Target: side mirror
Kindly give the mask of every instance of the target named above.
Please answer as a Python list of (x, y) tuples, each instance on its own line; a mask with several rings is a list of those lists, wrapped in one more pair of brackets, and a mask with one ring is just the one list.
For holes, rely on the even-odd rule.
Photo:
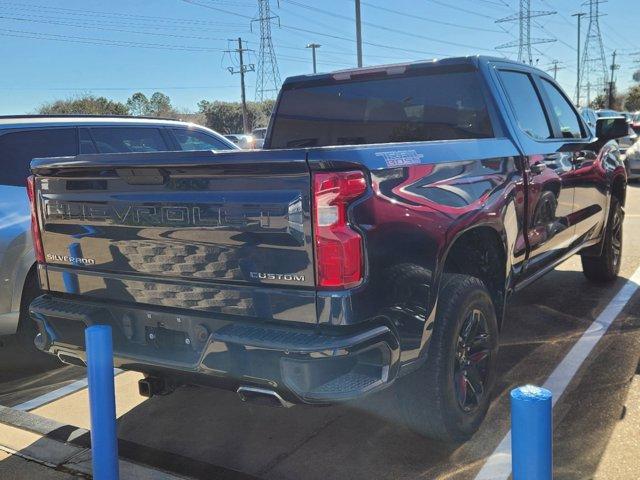
[(605, 142), (615, 139), (624, 137), (629, 135), (629, 126), (625, 117), (619, 116), (621, 117), (598, 118), (596, 124), (596, 136), (600, 142)]

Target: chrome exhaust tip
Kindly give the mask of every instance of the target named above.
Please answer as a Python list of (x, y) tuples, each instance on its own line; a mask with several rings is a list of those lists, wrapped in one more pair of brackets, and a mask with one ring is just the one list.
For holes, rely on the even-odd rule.
[(255, 387), (242, 386), (237, 389), (237, 393), (240, 399), (244, 402), (262, 405), (288, 408), (292, 407), (294, 404), (285, 400), (276, 392), (272, 390)]

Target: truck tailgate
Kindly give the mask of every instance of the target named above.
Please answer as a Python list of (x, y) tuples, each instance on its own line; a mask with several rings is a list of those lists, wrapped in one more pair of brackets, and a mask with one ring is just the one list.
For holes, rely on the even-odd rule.
[(251, 152), (183, 152), (95, 155), (33, 161), (32, 167), (35, 172), (49, 291), (86, 295), (103, 300), (136, 303), (241, 315), (259, 318), (314, 322), (316, 318), (310, 214), (310, 176), (304, 151), (255, 151)]

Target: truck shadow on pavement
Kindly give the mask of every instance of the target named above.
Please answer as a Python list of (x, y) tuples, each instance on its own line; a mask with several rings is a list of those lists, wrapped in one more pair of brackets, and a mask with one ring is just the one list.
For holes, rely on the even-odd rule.
[[(626, 281), (621, 278), (616, 286), (600, 287), (587, 283), (579, 271), (557, 271), (513, 298), (502, 333), (499, 378), (494, 401), (482, 428), (470, 441), (460, 446), (442, 445), (425, 439), (404, 427), (395, 408), (394, 388), (347, 405), (326, 407), (297, 406), (289, 410), (242, 404), (234, 393), (205, 388), (183, 387), (168, 397), (155, 397), (139, 405), (119, 419), (119, 437), (127, 442), (167, 453), (160, 464), (186, 458), (267, 479), (395, 478), (472, 478), (509, 429), (508, 391), (513, 387), (527, 383), (542, 384), (580, 336)], [(635, 295), (580, 370), (554, 411), (556, 479), (592, 478), (614, 428), (620, 419), (640, 354), (638, 304), (640, 296)]]

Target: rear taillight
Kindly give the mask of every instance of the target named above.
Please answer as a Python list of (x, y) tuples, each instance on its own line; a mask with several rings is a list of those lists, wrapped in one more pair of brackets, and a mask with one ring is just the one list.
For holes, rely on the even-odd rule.
[(319, 172), (313, 174), (314, 222), (316, 273), (317, 286), (324, 288), (347, 288), (355, 286), (361, 282), (363, 275), (363, 248), (361, 235), (348, 225), (347, 210), (348, 204), (364, 193), (367, 187), (364, 175), (361, 171), (349, 171), (345, 172)]
[(36, 197), (35, 180), (35, 176), (29, 176), (27, 180), (27, 191), (30, 204), (31, 218), (31, 229), (33, 241), (35, 255), (37, 262), (42, 264), (45, 263), (45, 259), (41, 235), (40, 227), (37, 216)]

